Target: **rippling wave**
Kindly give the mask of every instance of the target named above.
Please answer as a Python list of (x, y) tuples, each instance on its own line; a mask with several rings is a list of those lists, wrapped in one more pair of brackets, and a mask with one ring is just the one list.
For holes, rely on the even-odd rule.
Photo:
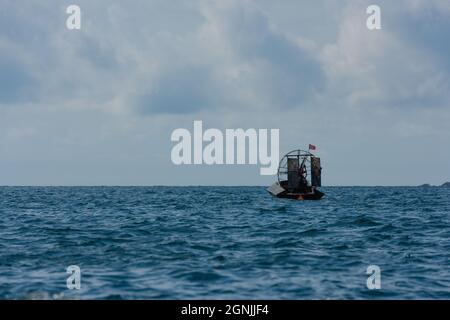
[[(327, 196), (320, 201), (305, 202), (272, 198), (262, 187), (1, 187), (0, 192), (0, 298), (7, 299), (310, 299), (450, 299), (450, 188), (374, 187), (341, 187), (323, 188)], [(77, 264), (81, 269), (81, 290), (67, 290), (66, 285), (66, 267)], [(368, 265), (378, 265), (381, 269), (381, 290), (369, 290), (366, 285)]]

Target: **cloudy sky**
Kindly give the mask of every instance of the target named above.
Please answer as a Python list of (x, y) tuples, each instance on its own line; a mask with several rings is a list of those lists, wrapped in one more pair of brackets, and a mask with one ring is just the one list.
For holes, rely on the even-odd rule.
[[(104, 0), (88, 1), (0, 0), (0, 185), (268, 185), (275, 177), (259, 176), (259, 166), (174, 166), (170, 160), (172, 130), (179, 128), (193, 129), (193, 120), (203, 120), (204, 128), (280, 128), (280, 153), (315, 143), (322, 160), (324, 185), (413, 185), (425, 183), (439, 184), (450, 179), (450, 2), (446, 0), (350, 1), (336, 0), (228, 1)], [(71, 4), (80, 5), (82, 12), (82, 30), (67, 30), (65, 9)], [(370, 31), (366, 28), (366, 9), (371, 3), (381, 6), (382, 30)]]

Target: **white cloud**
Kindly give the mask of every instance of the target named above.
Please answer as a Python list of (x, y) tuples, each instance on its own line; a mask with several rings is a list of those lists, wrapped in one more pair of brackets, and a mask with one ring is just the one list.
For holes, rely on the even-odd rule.
[[(336, 43), (326, 45), (322, 54), (323, 62), (327, 71), (330, 87), (336, 90), (331, 93), (343, 98), (343, 103), (350, 106), (386, 108), (444, 107), (448, 106), (449, 99), (446, 93), (450, 89), (449, 84), (450, 70), (441, 67), (440, 61), (430, 60), (428, 54), (416, 47), (417, 43), (411, 43), (402, 38), (400, 33), (389, 28), (390, 21), (384, 20), (385, 27), (380, 31), (370, 31), (362, 26), (361, 12), (364, 6), (360, 5), (348, 6), (341, 25)], [(400, 20), (403, 13), (401, 5), (390, 7), (386, 5), (383, 12), (394, 9), (397, 14), (395, 18)], [(414, 32), (414, 25), (410, 25), (410, 32)]]

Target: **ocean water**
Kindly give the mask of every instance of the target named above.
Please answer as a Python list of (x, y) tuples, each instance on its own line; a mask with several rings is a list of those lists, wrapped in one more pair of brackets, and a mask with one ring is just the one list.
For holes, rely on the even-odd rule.
[[(450, 299), (450, 188), (377, 187), (339, 187), (321, 188), (327, 194), (321, 201), (305, 202), (273, 198), (260, 187), (0, 187), (0, 299)], [(69, 290), (66, 286), (68, 265), (78, 265), (81, 270), (81, 290)], [(375, 264), (381, 269), (381, 289), (372, 291), (367, 288), (367, 268)]]

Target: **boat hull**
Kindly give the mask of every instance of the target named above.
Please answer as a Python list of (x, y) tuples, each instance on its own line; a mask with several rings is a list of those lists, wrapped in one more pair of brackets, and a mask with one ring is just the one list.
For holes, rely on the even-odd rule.
[(310, 188), (307, 192), (302, 192), (290, 191), (290, 192), (277, 182), (267, 189), (268, 192), (274, 196), (278, 198), (282, 198), (298, 200), (320, 200), (325, 194), (322, 192), (314, 188)]
[(285, 193), (277, 195), (275, 196), (279, 198), (284, 198), (298, 200), (320, 200), (324, 195), (325, 194), (317, 190), (313, 193)]

